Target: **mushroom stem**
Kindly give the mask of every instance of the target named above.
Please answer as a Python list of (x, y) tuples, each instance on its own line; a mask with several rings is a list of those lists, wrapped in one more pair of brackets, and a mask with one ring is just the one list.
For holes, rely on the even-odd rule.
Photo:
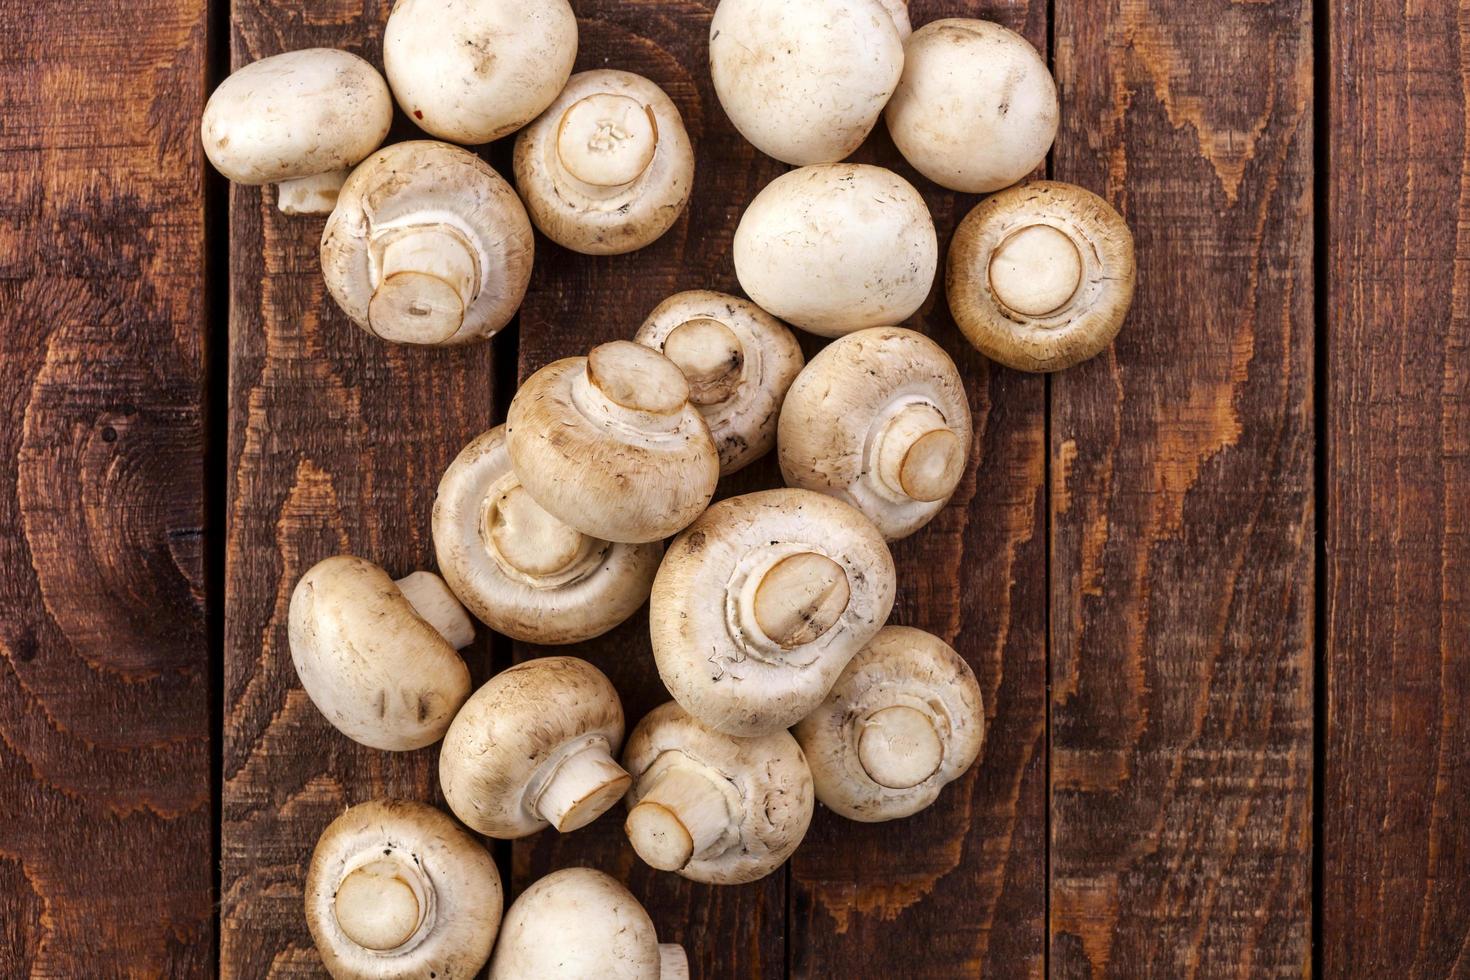
[(689, 383), (677, 365), (659, 353), (641, 345), (626, 341), (616, 341), (595, 347), (588, 355), (585, 370), (574, 384), (573, 397), (590, 417), (606, 418), (644, 431), (664, 431), (677, 427), (690, 393)]
[(695, 856), (703, 853), (728, 832), (731, 820), (726, 796), (709, 776), (692, 766), (680, 764), (666, 769), (628, 814), (625, 830), (635, 850), (646, 863), (659, 870), (679, 871)]
[(367, 861), (348, 873), (337, 886), (333, 906), (336, 919), (343, 932), (352, 942), (365, 949), (382, 952), (397, 949), (409, 941), (420, 928), (428, 911), (423, 877), (395, 855)]
[(877, 472), (882, 483), (892, 492), (923, 502), (942, 500), (953, 489), (966, 460), (966, 448), (950, 427), (943, 414), (930, 403), (916, 402), (902, 409), (885, 426), (877, 441)]
[(786, 650), (814, 641), (829, 631), (847, 609), (851, 595), (849, 579), (843, 567), (826, 556), (815, 552), (799, 552), (785, 557), (772, 566), (756, 584), (749, 608), (747, 623), (752, 622), (759, 632)]
[(376, 286), (368, 308), (369, 325), (378, 336), (399, 343), (434, 344), (448, 340), (461, 328), (467, 310), (478, 295), (481, 274), (477, 254), (463, 232), (448, 223), (439, 222), (388, 229), (374, 243), (373, 251), (377, 261)]
[(891, 789), (908, 789), (923, 782), (939, 769), (944, 757), (943, 743), (930, 717), (918, 709), (904, 705), (894, 705), (875, 711), (861, 722), (857, 753), (860, 764), (874, 782)]
[(690, 971), (687, 953), (680, 944), (659, 943), (660, 969), (658, 980), (690, 980)]
[(1050, 225), (1034, 224), (1012, 233), (993, 252), (988, 272), (991, 288), (997, 299), (1012, 310), (1025, 316), (1038, 317), (1056, 312), (1066, 305), (1076, 293), (1082, 281), (1082, 260), (1076, 244), (1067, 234)]
[(600, 92), (581, 99), (569, 107), (562, 115), (557, 135), (557, 156), (567, 173), (582, 183), (600, 188), (615, 188), (627, 185), (642, 175), (652, 161), (658, 144), (657, 126), (651, 110), (635, 99), (616, 93)]
[(420, 618), (427, 622), (456, 650), (463, 649), (474, 640), (474, 627), (468, 615), (442, 578), (432, 572), (418, 571), (394, 582)]
[(598, 738), (589, 741), (581, 748), (564, 757), (542, 789), (535, 802), (536, 812), (560, 832), (570, 832), (584, 827), (612, 806), (626, 791), (632, 779), (627, 772), (612, 759), (607, 741)]
[(739, 385), (744, 361), (744, 351), (741, 342), (726, 324), (708, 317), (694, 317), (675, 327), (663, 341), (663, 353), (681, 369), (690, 385), (690, 401), (699, 406), (715, 405), (727, 400)]
[(347, 168), (295, 179), (282, 181), (276, 185), (278, 209), (287, 215), (329, 215), (335, 207), (339, 192), (351, 171)]

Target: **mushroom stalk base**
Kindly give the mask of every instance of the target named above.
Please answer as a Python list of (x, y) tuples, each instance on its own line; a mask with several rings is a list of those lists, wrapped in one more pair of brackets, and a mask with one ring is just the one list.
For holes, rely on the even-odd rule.
[(474, 627), (469, 617), (444, 581), (435, 573), (419, 571), (396, 581), (396, 585), (418, 615), (432, 626), (454, 649), (461, 650), (474, 640)]
[(630, 812), (625, 825), (625, 830), (634, 849), (645, 862), (658, 870), (678, 871), (721, 839), (728, 831), (732, 822), (725, 795), (708, 776), (687, 765), (679, 765), (666, 770)]
[(560, 832), (570, 832), (584, 827), (614, 805), (626, 791), (632, 779), (612, 758), (607, 743), (599, 739), (574, 752), (562, 761), (541, 792), (536, 802), (536, 812)]
[(659, 980), (689, 980), (690, 972), (687, 954), (683, 947), (677, 944), (661, 943), (659, 947), (660, 965)]
[(335, 208), (340, 190), (350, 173), (349, 169), (345, 169), (279, 182), (276, 187), (278, 209), (287, 215), (329, 215)]
[(445, 342), (461, 329), (466, 313), (478, 295), (480, 280), (480, 262), (464, 233), (447, 223), (388, 229), (374, 248), (378, 261), (375, 290), (369, 303), (368, 318), (372, 331), (384, 339), (400, 343), (433, 344)]

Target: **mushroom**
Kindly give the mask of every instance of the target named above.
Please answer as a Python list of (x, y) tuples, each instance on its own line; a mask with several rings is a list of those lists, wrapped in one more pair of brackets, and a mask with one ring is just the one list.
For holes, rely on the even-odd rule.
[(904, 328), (880, 327), (849, 334), (833, 342), (811, 361), (792, 385), (781, 412), (779, 427), (779, 460), (786, 484), (836, 496), (861, 510), (889, 540), (905, 537), (927, 524), (948, 502), (965, 471), (971, 444), (971, 418), (965, 389), (956, 366), (943, 349), (922, 334)]
[(789, 727), (820, 703), (850, 658), (884, 625), (895, 597), (895, 566), (881, 533), (859, 511), (832, 497), (801, 489), (777, 489), (731, 498), (716, 504), (671, 543), (654, 583), (649, 610), (652, 649), (660, 675), (673, 698), (701, 723), (726, 734), (751, 738)]
[(690, 524), (708, 505), (719, 477), (719, 455), (699, 410), (689, 403), (690, 387), (677, 365), (657, 352), (629, 341), (618, 341), (595, 347), (588, 356), (558, 360), (534, 373), (515, 395), (508, 410), (505, 435), (511, 463), (525, 489), (539, 505), (562, 522), (598, 539), (639, 544), (664, 539)]
[(321, 244), (321, 261), (328, 290), (351, 319), (369, 332), (392, 342), (427, 345), (462, 344), (490, 338), (512, 318), (525, 294), (530, 278), (534, 246), (533, 235), (525, 210), (509, 185), (476, 155), (457, 147), (432, 141), (412, 141), (384, 148), (352, 172), (326, 225)]
[(873, 128), (898, 83), (904, 63), (903, 31), (909, 26), (906, 9), (896, 18), (894, 11), (904, 5), (888, 0), (720, 0), (711, 23), (709, 54), (711, 76), (720, 103), (739, 132), (760, 151), (788, 164), (801, 165), (838, 162), (856, 150)]
[(478, 842), (439, 810), (418, 802), (382, 798), (351, 807), (330, 823), (318, 840), (310, 862), (304, 893), (307, 926), (329, 974), (338, 980), (390, 980), (429, 977), (472, 977), (488, 959), (500, 924), (503, 905), (501, 881), (494, 860)]
[(444, 798), (461, 821), (482, 834), (501, 839), (521, 838), (553, 825), (560, 833), (580, 829), (612, 806), (626, 790), (631, 779), (612, 758), (623, 740), (624, 717), (617, 693), (604, 674), (587, 662), (573, 657), (547, 657), (526, 661), (499, 673), (471, 696), (454, 720), (441, 747), (439, 773)]
[(1044, 60), (1024, 37), (998, 24), (974, 19), (944, 19), (924, 25), (907, 41), (903, 75), (884, 113), (893, 141), (907, 161), (928, 178), (948, 189), (972, 193), (987, 193), (1007, 187), (1026, 177), (1043, 162), (1059, 127), (1057, 88)]
[(203, 112), (201, 132), (204, 151), (215, 168), (231, 181), (248, 185), (277, 184), (277, 206), (287, 214), (328, 214), (350, 169), (380, 146), (390, 129), (393, 102), (383, 79), (370, 63), (348, 52), (324, 47), (282, 53), (251, 63), (227, 77), (212, 93)]
[(887, 169), (862, 164), (833, 164), (800, 168), (776, 178), (759, 193), (744, 212), (734, 236), (733, 251), (736, 273), (743, 289), (760, 307), (796, 326), (816, 334), (833, 337), (864, 328), (896, 324), (914, 313), (929, 295), (937, 268), (938, 246), (934, 225), (923, 199), (907, 181)]
[(510, 906), (489, 972), (489, 980), (689, 980), (688, 958), (680, 945), (658, 943), (652, 919), (628, 889), (607, 874), (589, 868), (576, 867), (559, 870), (536, 881)]
[(958, 326), (972, 344), (989, 358), (1021, 371), (1044, 372), (1060, 370), (1095, 356), (1114, 340), (1132, 302), (1136, 277), (1133, 237), (1124, 220), (1105, 200), (1082, 188), (1061, 182), (1039, 181), (1008, 189), (983, 201), (958, 225), (949, 254), (947, 281), (948, 302)]
[(454, 143), (485, 144), (520, 129), (544, 110), (564, 87), (571, 73), (578, 46), (576, 18), (567, 0), (397, 0), (388, 18), (383, 37), (384, 67), (394, 95), (406, 114), (428, 133)]
[(877, 822), (908, 816), (932, 804), (944, 786), (967, 772), (982, 747), (985, 724), (981, 692), (973, 673), (962, 657), (940, 638), (916, 628), (887, 626), (848, 665), (824, 702), (795, 726), (794, 733), (806, 753), (815, 782), (817, 799), (840, 815), (856, 821)]
[(294, 666), (305, 692), (331, 724), (354, 741), (380, 750), (401, 751), (425, 747), (442, 737), (470, 690), (470, 674), (457, 651), (472, 643), (473, 624), (442, 580), (431, 572), (416, 572), (395, 582), (377, 564), (343, 554), (320, 561), (304, 574), (293, 590), (288, 613), (288, 640)]
[(755, 738), (734, 738), (703, 726), (675, 702), (668, 702), (644, 717), (629, 737), (624, 762), (634, 781), (626, 800), (629, 810), (624, 829), (637, 854), (652, 867), (708, 884), (739, 884), (762, 878), (777, 869), (795, 850), (808, 830), (814, 807), (812, 777), (802, 750), (791, 734), (779, 729)]
[(575, 74), (555, 102), (517, 137), (513, 162), (517, 185), (536, 226), (552, 240), (576, 252), (597, 255), (620, 254), (640, 249), (663, 235), (682, 215), (691, 193), (695, 167), (694, 152), (677, 107), (657, 85), (642, 76), (622, 71), (603, 69)]
[(680, 368), (690, 385), (690, 401), (700, 409), (719, 452), (721, 476), (732, 474), (770, 451), (775, 446), (777, 419), (784, 396), (803, 366), (802, 350), (790, 330), (755, 304), (727, 294), (696, 289), (671, 296), (653, 310), (634, 337), (637, 342), (660, 351)]
[(528, 642), (546, 644), (574, 643), (600, 635), (630, 617), (647, 599), (662, 553), (661, 544), (617, 544), (592, 538), (547, 514), (527, 493), (511, 467), (501, 426), (476, 437), (457, 457), (441, 479), (433, 511), (432, 526), (438, 564), (450, 587), (479, 619), (502, 634)]

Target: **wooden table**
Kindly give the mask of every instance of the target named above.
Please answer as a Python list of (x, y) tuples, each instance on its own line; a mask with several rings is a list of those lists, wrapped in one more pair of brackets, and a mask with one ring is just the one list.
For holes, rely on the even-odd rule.
[[(1470, 977), (1470, 223), (1470, 13), (1451, 4), (1286, 0), (915, 0), (914, 20), (983, 15), (1023, 31), (1052, 60), (1065, 111), (1048, 173), (1105, 194), (1137, 232), (1141, 284), (1130, 322), (1112, 352), (1052, 379), (999, 370), (963, 344), (938, 290), (914, 322), (954, 354), (968, 380), (978, 437), (955, 506), (896, 551), (902, 580), (894, 620), (938, 632), (962, 650), (982, 681), (990, 728), (981, 762), (924, 814), (895, 825), (853, 825), (822, 811), (789, 868), (751, 886), (713, 889), (652, 872), (633, 858), (612, 817), (580, 833), (496, 846), (513, 893), (551, 868), (586, 862), (621, 876), (648, 904), (662, 934), (689, 946), (697, 977), (1340, 977)], [(269, 192), (227, 185), (205, 168), (197, 135), (203, 97), (231, 66), (307, 45), (343, 46), (377, 61), (386, 0), (79, 0), (63, 5), (0, 0), (0, 397), (0, 976), (304, 976), (321, 970), (299, 908), (304, 865), (319, 830), (347, 804), (386, 794), (437, 799), (434, 750), (391, 756), (356, 747), (329, 728), (298, 688), (284, 642), (287, 595), (306, 566), (340, 550), (373, 557), (397, 575), (431, 563), (428, 513), (439, 473), (465, 441), (501, 418), (518, 375), (633, 330), (657, 300), (684, 287), (734, 288), (730, 233), (745, 202), (783, 168), (738, 138), (712, 95), (704, 45), (712, 0), (580, 0), (581, 64), (647, 73), (676, 99), (700, 151), (696, 196), (687, 216), (655, 246), (626, 258), (586, 259), (542, 242), (519, 328), (473, 350), (407, 351), (351, 327), (324, 293), (316, 257), (320, 220), (281, 217)], [(663, 699), (640, 618), (581, 651), (614, 677), (633, 720)], [(476, 678), (541, 651), (484, 636), (468, 653)], [(943, 238), (975, 202), (921, 182)], [(860, 158), (900, 165), (881, 133)], [(771, 485), (769, 460), (729, 489)], [(506, 145), (486, 154), (505, 172)]]

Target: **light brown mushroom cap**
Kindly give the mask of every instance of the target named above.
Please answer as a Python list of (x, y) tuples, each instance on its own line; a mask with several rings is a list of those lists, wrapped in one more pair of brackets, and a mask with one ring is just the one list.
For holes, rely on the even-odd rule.
[(576, 18), (567, 0), (396, 0), (382, 37), (384, 65), (394, 95), (406, 114), (431, 135), (457, 143), (475, 145), (487, 143), (520, 129), (544, 110), (564, 87), (574, 65), (578, 44)]
[(846, 818), (871, 823), (908, 816), (932, 804), (944, 786), (965, 773), (978, 757), (986, 727), (981, 692), (975, 676), (962, 657), (937, 636), (914, 628), (887, 626), (848, 665), (824, 702), (792, 730), (808, 756), (819, 801)]
[(786, 392), (805, 362), (796, 338), (786, 326), (747, 300), (705, 289), (678, 293), (660, 303), (642, 324), (634, 340), (661, 352), (679, 367), (690, 384), (691, 399), (704, 417), (719, 452), (722, 476), (732, 474), (770, 451), (775, 446), (777, 421)]
[(1095, 356), (1114, 340), (1132, 303), (1136, 274), (1133, 237), (1123, 218), (1103, 199), (1082, 188), (1061, 182), (1039, 181), (1014, 187), (988, 198), (970, 212), (957, 228), (949, 254), (947, 281), (948, 303), (958, 325), (969, 341), (989, 358), (1018, 370), (1044, 372), (1060, 370)]
[(700, 724), (675, 702), (668, 702), (644, 717), (630, 735), (623, 762), (635, 780), (626, 800), (630, 812), (624, 828), (640, 857), (658, 869), (675, 871), (688, 879), (713, 884), (737, 884), (756, 880), (773, 872), (790, 857), (807, 833), (814, 807), (812, 778), (801, 748), (789, 732), (780, 729), (756, 738), (736, 738), (716, 732)]
[(537, 227), (552, 240), (579, 253), (600, 255), (626, 253), (646, 246), (672, 227), (686, 207), (694, 181), (695, 154), (677, 107), (656, 84), (644, 77), (624, 71), (601, 69), (575, 74), (555, 102), (516, 138), (514, 165), (517, 186)]
[(591, 536), (608, 541), (638, 543), (661, 540), (684, 528), (702, 512), (712, 497), (719, 475), (719, 456), (699, 410), (689, 402), (689, 385), (679, 368), (657, 352), (626, 340), (595, 347), (587, 357), (567, 358), (541, 368), (524, 383), (509, 406), (505, 434), (512, 465), (523, 486), (547, 513)]
[(820, 702), (849, 659), (882, 627), (891, 609), (896, 589), (894, 562), (880, 532), (857, 509), (831, 497), (801, 489), (777, 489), (731, 498), (717, 503), (671, 543), (653, 587), (650, 610), (652, 648), (661, 677), (673, 697), (704, 725), (731, 735), (750, 737), (788, 728)]
[(469, 977), (475, 975), (489, 957), (500, 924), (503, 905), (501, 882), (494, 860), (478, 842), (443, 813), (425, 804), (403, 800), (382, 799), (352, 806), (325, 828), (313, 852), (305, 888), (306, 922), (327, 971), (338, 980), (390, 980), (431, 977)]
[(971, 418), (966, 392), (956, 366), (943, 349), (920, 333), (897, 327), (879, 327), (853, 333), (834, 341), (810, 362), (792, 386), (780, 415), (779, 458), (786, 484), (832, 495), (860, 509), (891, 540), (906, 537), (927, 523), (948, 503), (966, 470), (971, 446)]
[(884, 113), (896, 147), (917, 170), (945, 188), (971, 193), (987, 193), (1005, 188), (1025, 178), (1044, 160), (1054, 140), (1060, 117), (1056, 86), (1044, 60), (1024, 37), (998, 24), (974, 19), (944, 19), (923, 25), (908, 39), (903, 76)]
[(523, 207), (510, 186), (477, 156), (461, 148), (433, 141), (413, 141), (386, 147), (363, 162), (349, 177), (324, 230), (321, 246), (322, 269), (330, 294), (353, 321), (371, 333), (393, 342), (429, 345), (463, 344), (488, 339), (514, 317), (529, 284), (534, 248), (533, 232)]
[(754, 198), (741, 218), (734, 237), (733, 254), (737, 275), (744, 291), (764, 310), (806, 331), (831, 337), (870, 327), (896, 324), (916, 312), (930, 293), (938, 263), (937, 235), (927, 207), (914, 187), (891, 170), (859, 163), (804, 167), (776, 178)]

